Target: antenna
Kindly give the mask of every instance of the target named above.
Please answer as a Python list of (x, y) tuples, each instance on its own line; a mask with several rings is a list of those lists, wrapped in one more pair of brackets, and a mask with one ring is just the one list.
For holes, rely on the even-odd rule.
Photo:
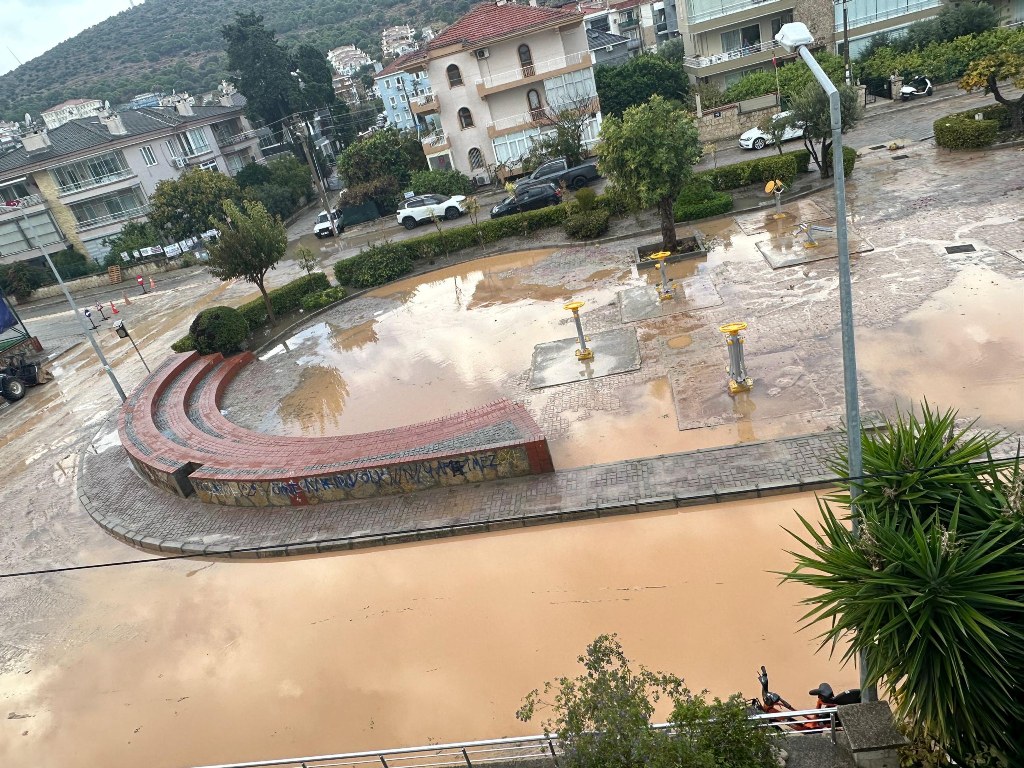
[(22, 64), (22, 61), (16, 56), (10, 46), (6, 46), (9, 52), (13, 58), (17, 61), (19, 66), (23, 65)]

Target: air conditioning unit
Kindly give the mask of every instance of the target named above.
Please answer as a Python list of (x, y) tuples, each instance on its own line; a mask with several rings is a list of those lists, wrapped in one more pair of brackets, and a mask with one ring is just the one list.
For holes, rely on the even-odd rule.
[(186, 168), (186, 162), (184, 158), (175, 157), (171, 159), (171, 164), (175, 167), (181, 169)]
[(479, 174), (475, 176), (473, 180), (476, 186), (479, 187), (485, 186), (490, 183), (490, 179), (488, 175), (484, 174)]
[(477, 59), (487, 59), (489, 56), (489, 48), (482, 48), (474, 50), (474, 52)]

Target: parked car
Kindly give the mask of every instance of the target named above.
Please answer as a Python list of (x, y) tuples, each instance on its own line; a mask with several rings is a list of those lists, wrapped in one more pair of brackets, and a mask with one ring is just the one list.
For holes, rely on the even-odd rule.
[(540, 209), (552, 205), (558, 205), (561, 201), (561, 190), (552, 183), (543, 183), (519, 189), (514, 194), (507, 197), (491, 209), (490, 218), (496, 218), (526, 211)]
[[(333, 237), (333, 232), (327, 211), (322, 211), (318, 215), (314, 227), (314, 233), (317, 238)], [(343, 212), (336, 209), (332, 209), (331, 216), (334, 220), (335, 226), (339, 234), (344, 231), (344, 227)]]
[(591, 181), (600, 177), (596, 165), (596, 161), (589, 161), (577, 166), (569, 167), (565, 158), (560, 158), (544, 162), (528, 176), (518, 180), (515, 184), (516, 190), (539, 184), (551, 183), (557, 187), (564, 181), (566, 185), (574, 189), (579, 189), (585, 186)]
[(462, 195), (449, 196), (433, 194), (415, 196), (405, 199), (399, 207), (396, 213), (396, 220), (406, 228), (411, 230), (419, 224), (430, 220), (434, 217), (452, 220), (457, 218), (466, 212), (466, 197)]
[[(760, 150), (766, 146), (774, 143), (773, 137), (759, 128), (755, 127), (745, 132), (740, 136), (739, 143), (740, 148)], [(787, 124), (782, 137), (782, 142), (801, 137), (803, 133), (803, 123)], [(773, 121), (787, 120), (792, 113), (788, 111), (771, 116)]]
[(933, 92), (933, 88), (929, 79), (924, 76), (918, 76), (909, 80), (901, 87), (900, 96), (902, 101), (907, 101), (918, 96), (930, 96)]

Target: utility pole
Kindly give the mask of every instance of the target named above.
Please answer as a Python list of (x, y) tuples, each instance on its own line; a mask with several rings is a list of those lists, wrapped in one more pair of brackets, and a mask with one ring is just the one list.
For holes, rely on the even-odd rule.
[(851, 85), (852, 78), (849, 47), (848, 18), (847, 0), (834, 0), (834, 5), (842, 4), (843, 43), (844, 47), (843, 53), (844, 65), (844, 77), (846, 85)]
[(304, 121), (296, 128), (302, 137), (307, 161), (312, 174), (316, 180), (316, 186), (325, 209), (328, 213), (329, 221), (333, 235), (338, 236), (337, 225), (329, 201), (326, 189), (314, 159), (312, 143), (312, 129), (308, 122)]

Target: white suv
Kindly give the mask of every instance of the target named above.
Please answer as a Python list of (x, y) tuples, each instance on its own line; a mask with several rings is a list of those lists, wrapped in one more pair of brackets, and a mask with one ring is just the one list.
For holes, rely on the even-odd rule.
[(449, 196), (433, 194), (416, 196), (403, 200), (396, 213), (396, 220), (406, 228), (411, 230), (421, 223), (431, 220), (432, 216), (440, 218), (455, 219), (466, 212), (465, 202), (467, 198), (463, 195)]
[[(332, 237), (333, 233), (327, 211), (321, 211), (317, 216), (314, 227), (314, 233), (317, 238)], [(331, 213), (336, 227), (339, 234), (344, 231), (343, 214), (334, 208)]]

